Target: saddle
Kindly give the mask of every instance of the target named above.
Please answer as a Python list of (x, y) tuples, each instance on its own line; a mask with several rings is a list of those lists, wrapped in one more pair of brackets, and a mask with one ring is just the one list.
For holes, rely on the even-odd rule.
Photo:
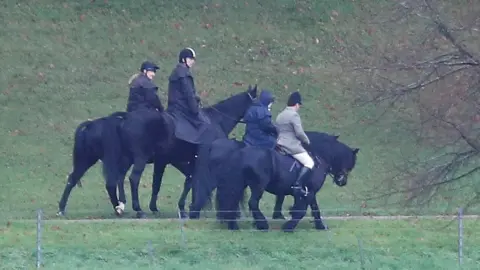
[(287, 153), (283, 147), (277, 144), (276, 144), (274, 148), (275, 152), (276, 152), (282, 156), (281, 158), (282, 162), (288, 163), (290, 173), (291, 172), (296, 171), (300, 169), (300, 168), (304, 166), (299, 162), (291, 155)]

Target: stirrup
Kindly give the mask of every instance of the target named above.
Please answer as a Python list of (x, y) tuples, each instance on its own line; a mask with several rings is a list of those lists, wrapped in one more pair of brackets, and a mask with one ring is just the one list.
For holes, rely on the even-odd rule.
[(309, 194), (308, 187), (304, 186), (306, 187), (304, 187), (305, 191), (304, 195), (305, 197)]
[(304, 197), (306, 197), (307, 196), (309, 192), (308, 191), (308, 187), (304, 186), (306, 187), (298, 186), (292, 186), (291, 188), (295, 190), (296, 189), (298, 189), (302, 191)]

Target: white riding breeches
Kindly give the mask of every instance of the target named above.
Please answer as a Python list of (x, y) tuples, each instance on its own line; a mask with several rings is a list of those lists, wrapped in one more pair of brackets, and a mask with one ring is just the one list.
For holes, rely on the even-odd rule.
[(293, 155), (291, 155), (305, 167), (310, 168), (308, 169), (313, 169), (314, 165), (314, 161), (313, 160), (307, 152), (302, 152), (304, 153), (301, 153)]

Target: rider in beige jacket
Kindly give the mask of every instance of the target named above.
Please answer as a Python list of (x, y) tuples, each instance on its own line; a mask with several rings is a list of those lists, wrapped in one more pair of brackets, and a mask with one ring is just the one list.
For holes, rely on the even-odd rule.
[(276, 117), (276, 124), (278, 135), (277, 144), (289, 154), (291, 155), (299, 162), (303, 165), (298, 177), (293, 187), (295, 192), (299, 193), (305, 196), (308, 193), (304, 185), (305, 181), (310, 177), (314, 164), (313, 160), (301, 144), (310, 144), (309, 138), (305, 133), (303, 129), (301, 120), (298, 111), (302, 105), (300, 92), (295, 92), (290, 95), (287, 103), (287, 107)]

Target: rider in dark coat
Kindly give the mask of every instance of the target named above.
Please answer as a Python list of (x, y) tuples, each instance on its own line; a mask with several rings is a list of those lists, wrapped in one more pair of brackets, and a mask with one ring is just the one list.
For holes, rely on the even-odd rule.
[(274, 102), (274, 98), (271, 92), (267, 90), (262, 90), (258, 101), (254, 102), (252, 106), (247, 111), (244, 117), (244, 121), (246, 122), (246, 131), (243, 140), (247, 145), (263, 147), (273, 149), (276, 144), (277, 131), (271, 120), (272, 116), (270, 109), (271, 104)]
[(178, 138), (193, 143), (199, 143), (198, 135), (203, 132), (208, 127), (205, 125), (210, 123), (209, 119), (200, 109), (200, 98), (197, 94), (195, 88), (194, 79), (191, 73), (190, 68), (194, 65), (196, 56), (194, 50), (190, 48), (184, 48), (179, 55), (179, 62), (169, 77), (168, 96), (168, 105), (167, 109), (176, 119), (176, 134)]
[(129, 83), (130, 89), (128, 101), (127, 106), (127, 112), (130, 112), (141, 109), (154, 109), (161, 112), (165, 110), (164, 109), (161, 103), (160, 99), (157, 94), (158, 88), (153, 81), (156, 71), (160, 68), (152, 62), (147, 61), (142, 63), (140, 70), (140, 73), (136, 74), (130, 79)]

